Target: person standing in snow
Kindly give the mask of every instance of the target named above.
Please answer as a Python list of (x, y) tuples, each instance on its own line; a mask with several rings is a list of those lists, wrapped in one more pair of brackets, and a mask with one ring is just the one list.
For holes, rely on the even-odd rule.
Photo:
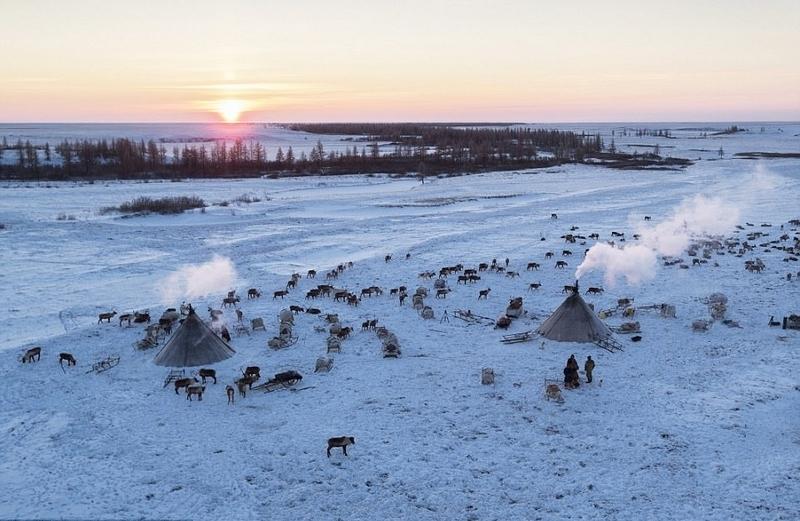
[(505, 261), (506, 268), (507, 267), (509, 266), (509, 258), (506, 258)]
[(576, 371), (578, 370), (579, 366), (576, 359), (574, 354), (572, 354), (569, 358), (565, 366)]
[(592, 382), (592, 373), (595, 366), (595, 363), (591, 356), (588, 356), (586, 361), (584, 365), (584, 369), (586, 374), (588, 384)]

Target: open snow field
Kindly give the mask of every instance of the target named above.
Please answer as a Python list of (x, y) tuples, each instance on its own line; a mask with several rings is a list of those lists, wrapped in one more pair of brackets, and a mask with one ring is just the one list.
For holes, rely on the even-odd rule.
[[(660, 266), (655, 278), (637, 286), (606, 284), (600, 271), (583, 276), (581, 287), (605, 286), (604, 295), (586, 297), (598, 310), (614, 307), (618, 298), (634, 296), (636, 305), (674, 303), (677, 319), (640, 310), (641, 343), (620, 335), (625, 351), (613, 355), (594, 346), (541, 341), (510, 345), (498, 342), (504, 332), (455, 319), (456, 308), (494, 318), (504, 311), (510, 297), (523, 296), (528, 315), (512, 324), (510, 333), (533, 329), (563, 301), (562, 286), (572, 283), (586, 245), (567, 245), (560, 237), (574, 225), (607, 241), (616, 229), (632, 236), (648, 214), (656, 225), (686, 198), (704, 193), (738, 208), (746, 232), (793, 233), (786, 221), (800, 218), (800, 160), (749, 161), (728, 159), (702, 161), (682, 172), (615, 171), (584, 166), (440, 179), (422, 185), (411, 179), (353, 177), (170, 183), (12, 184), (0, 185), (0, 296), (0, 366), (3, 379), (0, 408), (0, 518), (261, 519), (278, 515), (291, 519), (800, 519), (800, 389), (796, 371), (800, 333), (767, 327), (767, 319), (800, 312), (800, 282), (785, 277), (800, 270), (800, 262), (783, 262), (784, 251), (716, 256), (708, 264), (684, 269)], [(163, 301), (164, 279), (183, 265), (208, 262), (214, 254), (230, 258), (238, 273), (237, 290), (259, 287), (266, 295), (239, 305), (246, 318), (264, 317), (268, 331), (232, 339), (237, 355), (215, 367), (221, 380), (198, 403), (161, 387), (167, 370), (151, 363), (157, 350), (134, 351), (143, 328), (96, 323), (97, 312), (149, 308), (154, 316), (181, 301)], [(337, 263), (354, 261), (335, 284), (354, 291), (367, 286), (433, 286), (416, 275), (461, 262), (467, 267), (508, 257), (520, 279), (487, 272), (477, 285), (458, 285), (451, 275), (447, 299), (427, 298), (437, 317), (427, 321), (389, 295), (364, 299), (357, 309), (322, 298), (310, 304), (303, 297)], [(325, 334), (313, 330), (323, 319), (303, 313), (296, 318), (297, 345), (276, 352), (265, 342), (277, 333), (277, 313), (292, 303), (337, 314), (357, 331), (344, 343), (329, 374), (313, 374), (314, 360), (325, 353)], [(261, 197), (260, 203), (218, 206), (177, 216), (101, 217), (96, 210), (142, 195), (199, 195), (212, 204), (247, 193)], [(247, 365), (260, 365), (263, 376), (294, 368), (305, 376), (296, 389), (252, 394), (227, 406), (224, 388)], [(544, 378), (561, 379), (565, 360), (573, 352), (582, 364), (588, 354), (596, 359), (595, 382), (564, 393), (564, 404), (544, 400)], [(691, 321), (710, 316), (702, 299), (715, 291), (728, 295), (728, 314), (741, 328), (715, 323), (707, 333), (692, 333)], [(383, 359), (375, 333), (360, 331), (361, 321), (375, 318), (400, 338), (402, 358)], [(723, 143), (727, 150), (774, 151), (761, 136), (736, 135)], [(319, 270), (316, 282), (304, 278), (284, 301), (271, 299), (294, 271)], [(328, 436), (355, 436), (348, 454), (324, 455)], [(92, 362), (109, 355), (121, 356), (120, 365), (102, 374), (86, 374)], [(227, 286), (192, 302), (205, 319), (207, 306), (219, 307)], [(33, 345), (43, 346), (41, 363), (19, 364), (20, 352)], [(743, 260), (759, 256), (767, 266), (763, 274), (746, 273)], [(64, 350), (76, 355), (78, 367), (60, 370), (56, 355)], [(495, 368), (496, 385), (480, 385), (482, 367)], [(477, 301), (478, 290), (491, 287), (489, 299)], [(543, 264), (539, 271), (524, 270), (530, 260)], [(564, 271), (552, 267), (562, 257), (570, 263)], [(542, 282), (541, 290), (527, 291), (530, 282)], [(617, 314), (606, 321), (617, 326), (623, 319)], [(797, 151), (796, 138), (782, 149)]]

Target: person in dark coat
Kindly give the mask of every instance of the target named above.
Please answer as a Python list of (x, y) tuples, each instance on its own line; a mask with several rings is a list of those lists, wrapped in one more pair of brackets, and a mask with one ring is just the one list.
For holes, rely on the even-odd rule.
[(592, 382), (592, 373), (595, 366), (595, 363), (591, 356), (588, 356), (586, 361), (584, 365), (584, 369), (586, 374), (588, 384)]
[(574, 354), (569, 357), (566, 366), (576, 371), (580, 368)]

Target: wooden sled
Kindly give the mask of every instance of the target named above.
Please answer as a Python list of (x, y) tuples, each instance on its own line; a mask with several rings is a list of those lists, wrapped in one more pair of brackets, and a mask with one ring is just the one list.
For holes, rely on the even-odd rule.
[(119, 364), (120, 359), (119, 355), (115, 357), (108, 357), (92, 364), (92, 367), (87, 373), (93, 372), (98, 374), (114, 367)]
[(624, 351), (622, 345), (617, 340), (612, 337), (609, 337), (604, 339), (599, 339), (594, 342), (597, 346), (602, 348), (612, 353), (620, 351)]
[(163, 388), (165, 388), (171, 383), (178, 379), (185, 378), (186, 376), (185, 369), (174, 369), (170, 370), (167, 376), (164, 381)]
[(302, 380), (302, 375), (295, 371), (287, 371), (285, 372), (276, 374), (273, 378), (262, 384), (252, 387), (252, 390), (259, 390), (265, 392), (270, 392), (281, 389), (287, 389), (295, 385)]
[(531, 340), (536, 336), (536, 332), (532, 330), (527, 331), (508, 335), (503, 335), (501, 342), (508, 344), (527, 342)]

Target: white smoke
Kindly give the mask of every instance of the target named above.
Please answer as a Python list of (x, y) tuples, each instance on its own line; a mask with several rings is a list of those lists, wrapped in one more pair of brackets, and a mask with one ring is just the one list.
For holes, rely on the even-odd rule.
[(236, 285), (238, 277), (234, 264), (229, 258), (215, 255), (206, 263), (182, 266), (162, 280), (160, 287), (162, 300), (165, 305), (173, 304), (180, 299), (192, 299), (204, 297), (213, 293), (220, 293), (228, 290)]
[(739, 209), (718, 198), (710, 198), (699, 195), (684, 201), (674, 209), (669, 219), (655, 226), (642, 226), (637, 232), (641, 237), (638, 243), (619, 247), (603, 243), (599, 243), (590, 248), (581, 264), (577, 267), (576, 275), (578, 279), (588, 272), (599, 270), (604, 271), (604, 280), (606, 284), (613, 287), (618, 278), (624, 278), (629, 284), (636, 285), (655, 277), (658, 260), (658, 255), (673, 256), (680, 255), (690, 244), (693, 237), (725, 234), (733, 228), (739, 219)]

